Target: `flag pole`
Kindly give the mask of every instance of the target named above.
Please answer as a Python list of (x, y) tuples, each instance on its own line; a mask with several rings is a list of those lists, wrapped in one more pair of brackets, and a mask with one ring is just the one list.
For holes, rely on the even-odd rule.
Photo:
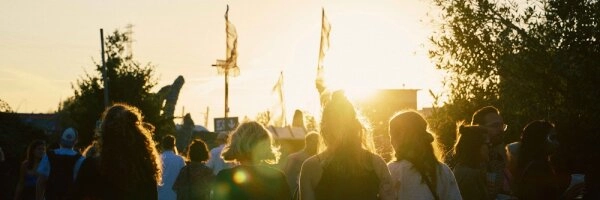
[(108, 108), (109, 106), (109, 92), (108, 83), (107, 70), (105, 62), (104, 42), (103, 29), (100, 29), (101, 48), (102, 72), (103, 77), (104, 93), (104, 102), (105, 108)]

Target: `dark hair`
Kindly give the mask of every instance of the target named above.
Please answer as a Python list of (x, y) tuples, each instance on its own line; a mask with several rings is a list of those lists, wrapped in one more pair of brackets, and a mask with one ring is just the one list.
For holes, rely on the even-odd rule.
[(546, 147), (548, 134), (554, 129), (554, 125), (548, 121), (542, 120), (537, 120), (531, 122), (524, 127), (521, 137), (521, 143), (518, 160), (517, 167), (518, 171), (521, 171), (530, 161), (538, 159), (544, 159), (549, 154)]
[(162, 182), (162, 164), (150, 132), (146, 129), (142, 120), (142, 116), (141, 112), (138, 108), (125, 104), (115, 104), (105, 110), (102, 116), (102, 122), (100, 131), (99, 148), (100, 171), (102, 176), (106, 177), (108, 183), (124, 191), (131, 191), (133, 185), (137, 185), (148, 181), (152, 181), (158, 184)]
[(28, 145), (27, 150), (26, 161), (27, 159), (27, 169), (32, 169), (35, 165), (35, 163), (37, 163), (41, 161), (41, 157), (40, 160), (33, 160), (36, 159), (34, 154), (37, 147), (41, 145), (45, 145), (45, 142), (42, 140), (34, 140)]
[(175, 144), (176, 140), (174, 136), (170, 135), (167, 135), (162, 138), (161, 145), (164, 151), (165, 150), (172, 150), (175, 146)]
[(477, 168), (483, 161), (480, 155), (481, 147), (485, 144), (487, 137), (487, 132), (484, 128), (477, 126), (469, 126), (461, 125), (458, 129), (458, 138), (454, 147), (454, 158), (457, 164), (462, 164), (472, 168)]
[(471, 125), (484, 125), (485, 123), (485, 116), (492, 113), (495, 114), (499, 115), (500, 114), (498, 109), (496, 107), (492, 106), (486, 106), (474, 112), (473, 117), (472, 115)]
[(426, 178), (431, 180), (432, 186), (436, 187), (437, 179), (437, 170), (439, 162), (435, 156), (432, 143), (434, 140), (433, 136), (427, 131), (427, 122), (420, 114), (414, 111), (404, 111), (393, 116), (389, 122), (389, 133), (392, 145), (395, 152), (395, 159), (398, 161), (405, 160), (409, 161), (417, 172), (419, 172), (422, 178), (421, 181), (424, 182)]
[(310, 131), (305, 137), (305, 142), (304, 149), (309, 155), (313, 155), (317, 153), (319, 145), (319, 135), (317, 132), (313, 131)]
[(194, 162), (198, 162), (207, 161), (209, 158), (209, 152), (208, 148), (206, 144), (203, 140), (197, 139), (193, 140), (191, 144), (189, 145), (187, 154), (190, 160)]

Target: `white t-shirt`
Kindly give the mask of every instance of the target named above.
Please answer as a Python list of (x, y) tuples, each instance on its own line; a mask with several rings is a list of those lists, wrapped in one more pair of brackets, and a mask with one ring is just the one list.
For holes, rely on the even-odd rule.
[(158, 186), (158, 200), (176, 200), (177, 198), (176, 192), (171, 189), (180, 171), (185, 165), (185, 161), (182, 156), (177, 155), (173, 150), (166, 150), (161, 155), (162, 163), (163, 161), (162, 178), (163, 184)]
[[(393, 162), (388, 164), (388, 168), (391, 174), (394, 187), (397, 192), (397, 199), (426, 200), (433, 200), (434, 196), (426, 183), (422, 182), (420, 173), (414, 169), (412, 163), (402, 160), (403, 161)], [(436, 191), (440, 199), (447, 200), (461, 200), (462, 198), (455, 179), (454, 175), (447, 165), (440, 163), (438, 169)]]
[(223, 144), (219, 146), (214, 148), (210, 151), (210, 158), (207, 163), (206, 166), (212, 169), (214, 174), (217, 175), (220, 170), (225, 169), (233, 167), (233, 164), (229, 163), (227, 163), (221, 158), (221, 154), (223, 149), (225, 145)]

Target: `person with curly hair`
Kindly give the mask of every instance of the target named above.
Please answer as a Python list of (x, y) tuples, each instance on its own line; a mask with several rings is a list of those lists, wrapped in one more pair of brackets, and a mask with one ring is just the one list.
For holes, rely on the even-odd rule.
[(97, 153), (95, 157), (87, 158), (82, 165), (76, 180), (73, 198), (78, 199), (141, 199), (150, 200), (158, 198), (157, 187), (162, 181), (161, 160), (147, 125), (142, 120), (142, 114), (138, 108), (125, 104), (117, 104), (110, 107), (103, 113), (99, 136)]

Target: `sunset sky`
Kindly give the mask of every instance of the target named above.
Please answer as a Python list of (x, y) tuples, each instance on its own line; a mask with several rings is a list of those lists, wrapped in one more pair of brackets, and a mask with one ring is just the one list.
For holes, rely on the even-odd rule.
[(100, 61), (99, 29), (103, 28), (106, 35), (117, 29), (123, 30), (127, 24), (133, 24), (133, 58), (142, 63), (150, 62), (156, 66), (155, 73), (160, 82), (153, 91), (173, 82), (178, 75), (183, 75), (186, 81), (181, 91), (176, 113), (190, 112), (196, 124), (204, 124), (203, 112), (210, 106), (208, 129), (212, 130), (212, 117), (223, 117), (224, 80), (210, 64), (225, 57), (225, 26), (224, 15), (226, 4), (230, 5), (229, 19), (237, 28), (240, 76), (230, 79), (230, 116), (254, 118), (257, 113), (271, 109), (277, 101), (271, 91), (278, 78), (280, 71), (284, 71), (284, 91), (289, 122), (294, 109), (317, 111), (319, 103), (314, 83), (316, 71), (321, 21), (321, 7), (325, 8), (331, 26), (330, 47), (325, 60), (326, 79), (333, 88), (344, 88), (351, 94), (382, 88), (402, 88), (419, 89), (419, 107), (429, 107), (433, 101), (426, 90), (441, 91), (441, 73), (436, 70), (426, 54), (430, 45), (428, 39), (433, 33), (434, 25), (430, 23), (433, 7), (428, 0), (345, 1), (285, 0), (177, 1), (108, 0), (100, 1), (65, 1), (0, 0), (0, 85), (0, 99), (7, 101), (16, 112), (51, 112), (56, 110), (60, 101), (73, 95), (71, 84), (88, 72), (95, 73), (93, 61)]

